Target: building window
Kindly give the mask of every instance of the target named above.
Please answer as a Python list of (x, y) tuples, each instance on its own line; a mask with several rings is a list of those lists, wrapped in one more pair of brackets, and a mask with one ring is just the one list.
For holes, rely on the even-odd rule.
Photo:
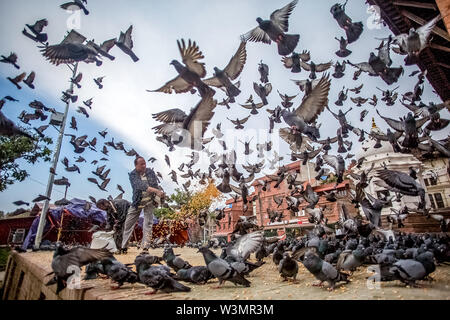
[(433, 196), (434, 195), (428, 194), (431, 205), (433, 209), (436, 209), (436, 207)]
[(305, 216), (305, 210), (303, 209), (301, 211), (300, 209), (297, 213), (296, 211), (296, 216)]
[(434, 196), (436, 202), (437, 208), (443, 208), (445, 207), (442, 196), (440, 193), (435, 193)]
[(347, 191), (345, 190), (340, 190), (342, 191), (339, 191), (338, 190), (337, 195), (341, 197), (345, 197), (347, 195)]
[(429, 186), (428, 178), (427, 180), (425, 177), (424, 182), (426, 186)]
[(434, 177), (430, 177), (429, 180), (431, 185), (437, 185), (437, 179)]
[(19, 244), (23, 243), (25, 236), (25, 229), (17, 229), (13, 232), (11, 242), (14, 244)]

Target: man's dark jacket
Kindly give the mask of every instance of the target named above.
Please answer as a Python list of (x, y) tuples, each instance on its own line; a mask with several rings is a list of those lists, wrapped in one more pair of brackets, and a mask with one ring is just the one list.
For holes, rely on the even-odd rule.
[(154, 171), (150, 168), (146, 168), (146, 172), (147, 181), (142, 181), (140, 174), (136, 170), (136, 169), (129, 173), (129, 177), (131, 185), (133, 190), (132, 201), (132, 207), (137, 208), (141, 201), (143, 192), (145, 192), (149, 186), (158, 189), (162, 190), (158, 185), (159, 181)]

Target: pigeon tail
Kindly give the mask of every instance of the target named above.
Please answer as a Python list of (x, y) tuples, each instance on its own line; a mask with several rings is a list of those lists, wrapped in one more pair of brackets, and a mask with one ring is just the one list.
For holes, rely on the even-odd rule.
[(404, 60), (406, 66), (408, 66), (412, 65), (417, 64), (419, 60), (417, 55), (411, 54), (407, 56)]
[(347, 40), (349, 44), (356, 41), (360, 36), (363, 31), (363, 26), (362, 22), (355, 22), (357, 23), (352, 23), (346, 30), (346, 32)]
[[(231, 85), (231, 86), (227, 88), (227, 95), (228, 95), (230, 99), (230, 103), (233, 103), (235, 101), (234, 98), (234, 97), (238, 96), (241, 92), (235, 85)], [(234, 101), (231, 101), (232, 100)]]
[(342, 145), (343, 146), (339, 146), (338, 151), (338, 153), (343, 153), (347, 152), (346, 148)]
[(317, 141), (320, 137), (320, 133), (318, 128), (310, 126), (307, 126), (304, 131), (304, 135), (305, 134), (311, 139), (314, 141)]
[(280, 42), (278, 42), (278, 53), (283, 56), (286, 56), (292, 53), (295, 49), (298, 43), (300, 36), (297, 34), (293, 35), (287, 34), (285, 34)]
[(186, 286), (171, 278), (171, 281), (173, 286), (174, 292), (190, 292), (191, 290), (191, 288)]
[(301, 68), (300, 64), (294, 64), (291, 70), (291, 72), (295, 73), (299, 73), (301, 72)]
[(198, 87), (198, 89), (199, 93), (202, 98), (213, 96), (214, 96), (216, 92), (211, 88), (207, 85), (205, 83), (201, 82)]
[(339, 50), (335, 52), (336, 55), (342, 58), (349, 56), (349, 55), (353, 52), (347, 49), (343, 49), (345, 50)]
[(249, 280), (245, 279), (243, 275), (242, 275), (236, 271), (235, 270), (235, 274), (232, 278), (228, 279), (226, 279), (236, 284), (240, 284), (246, 287), (250, 287), (251, 282)]
[(262, 102), (264, 106), (269, 104), (268, 103), (268, 102), (266, 97), (264, 96), (261, 97), (262, 101)]

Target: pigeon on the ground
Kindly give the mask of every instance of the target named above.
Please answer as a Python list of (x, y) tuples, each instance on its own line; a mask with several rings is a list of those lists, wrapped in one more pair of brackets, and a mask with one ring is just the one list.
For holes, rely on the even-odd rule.
[(203, 247), (198, 250), (203, 254), (203, 256), (208, 269), (213, 275), (219, 279), (219, 287), (226, 281), (233, 282), (235, 285), (240, 284), (246, 287), (249, 287), (251, 283), (241, 274), (231, 266), (231, 264), (224, 260), (216, 256), (211, 250), (206, 247)]
[(294, 281), (296, 281), (296, 277), (298, 272), (298, 264), (296, 260), (292, 259), (288, 252), (283, 252), (283, 257), (279, 263), (278, 267), (278, 271), (279, 271), (281, 277), (283, 277), (284, 281), (287, 281), (287, 278), (293, 278)]
[(142, 254), (137, 256), (135, 260), (136, 269), (139, 277), (140, 282), (152, 288), (155, 291), (146, 294), (156, 294), (158, 290), (166, 293), (177, 292), (188, 292), (192, 290), (175, 280), (170, 272), (170, 268), (164, 265), (154, 266), (151, 264), (156, 263), (154, 258), (147, 254)]
[(77, 272), (76, 268), (79, 268), (92, 262), (112, 257), (111, 252), (105, 249), (91, 249), (82, 247), (78, 247), (68, 250), (61, 245), (60, 245), (55, 249), (51, 266), (53, 271), (46, 276), (54, 274), (54, 277), (46, 283), (47, 286), (57, 284), (57, 288), (56, 292), (57, 294), (64, 289), (69, 278)]
[(189, 263), (178, 256), (174, 254), (174, 250), (170, 247), (168, 247), (164, 249), (163, 258), (167, 265), (175, 270), (175, 272), (178, 272), (178, 270), (183, 269), (188, 269), (192, 267)]
[(324, 281), (328, 282), (330, 286), (329, 290), (334, 290), (336, 283), (343, 281), (347, 283), (349, 282), (345, 273), (340, 272), (334, 267), (330, 264), (319, 257), (316, 253), (309, 251), (308, 250), (305, 254), (302, 262), (307, 269), (314, 275), (316, 279), (320, 280), (319, 286), (321, 286)]
[(208, 280), (214, 278), (214, 277), (211, 272), (210, 272), (206, 266), (195, 266), (187, 269), (179, 269), (177, 272), (175, 279), (189, 282), (197, 284), (206, 284)]

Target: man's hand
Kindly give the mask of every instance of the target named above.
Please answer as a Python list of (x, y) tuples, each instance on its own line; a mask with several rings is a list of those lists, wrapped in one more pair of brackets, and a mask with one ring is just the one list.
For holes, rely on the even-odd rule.
[(165, 197), (165, 193), (162, 191), (158, 189), (152, 187), (148, 187), (147, 190), (147, 192), (152, 193), (154, 193), (161, 198)]

